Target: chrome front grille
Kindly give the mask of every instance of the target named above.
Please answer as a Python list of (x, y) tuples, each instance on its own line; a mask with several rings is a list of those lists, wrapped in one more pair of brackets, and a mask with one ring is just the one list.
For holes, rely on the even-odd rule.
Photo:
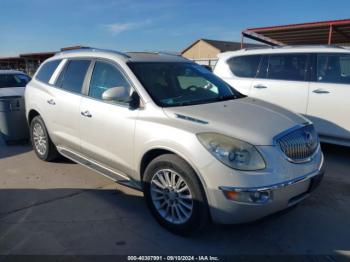
[(300, 163), (309, 161), (319, 147), (319, 140), (318, 135), (314, 129), (313, 125), (308, 125), (290, 132), (284, 135), (277, 139), (277, 143), (280, 147), (283, 152), (291, 162), (295, 162)]

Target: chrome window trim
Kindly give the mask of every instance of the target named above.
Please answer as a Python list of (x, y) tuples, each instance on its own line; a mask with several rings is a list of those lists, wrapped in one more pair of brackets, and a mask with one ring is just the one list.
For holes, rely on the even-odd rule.
[(65, 66), (68, 60), (69, 59), (62, 59), (61, 61), (54, 72), (53, 73), (50, 79), (49, 80), (48, 84), (54, 86), (58, 77)]

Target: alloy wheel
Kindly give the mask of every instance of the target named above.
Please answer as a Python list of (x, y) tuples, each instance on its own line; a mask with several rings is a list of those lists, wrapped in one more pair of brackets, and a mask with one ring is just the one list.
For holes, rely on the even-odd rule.
[(37, 152), (41, 155), (45, 155), (47, 148), (47, 138), (44, 129), (40, 123), (35, 123), (33, 129), (33, 139), (35, 148)]
[(171, 223), (178, 224), (182, 224), (188, 221), (192, 214), (193, 208), (193, 198), (189, 187), (186, 182), (181, 175), (174, 171), (169, 169), (161, 169), (154, 174), (151, 181), (151, 195), (152, 201), (158, 212), (164, 219)]

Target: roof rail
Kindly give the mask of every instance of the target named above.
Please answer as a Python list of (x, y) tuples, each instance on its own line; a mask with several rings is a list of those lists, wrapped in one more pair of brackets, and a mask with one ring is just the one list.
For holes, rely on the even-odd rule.
[(329, 45), (323, 44), (325, 45), (285, 45), (280, 47), (283, 48), (316, 48), (314, 47), (321, 48), (339, 48), (344, 49), (344, 47), (336, 45)]
[(350, 47), (335, 45), (282, 45), (280, 46), (269, 46), (251, 47), (245, 48), (242, 50), (247, 50), (264, 49), (275, 49), (292, 48), (329, 48), (334, 48), (345, 49), (349, 49)]
[(104, 52), (113, 54), (117, 54), (126, 58), (131, 58), (127, 54), (122, 52), (113, 50), (103, 49), (88, 47), (82, 47), (82, 48), (70, 50), (62, 51), (56, 53), (55, 55), (68, 54), (72, 53), (89, 52)]
[(177, 56), (182, 56), (179, 54), (175, 54), (170, 52), (158, 51), (129, 51), (127, 52), (126, 53), (126, 54), (130, 53), (131, 54), (157, 54), (162, 55)]
[(258, 49), (256, 50), (263, 49), (273, 49), (277, 47), (275, 46), (271, 46), (265, 45), (267, 46), (263, 46), (249, 47), (241, 49), (243, 50), (254, 50)]

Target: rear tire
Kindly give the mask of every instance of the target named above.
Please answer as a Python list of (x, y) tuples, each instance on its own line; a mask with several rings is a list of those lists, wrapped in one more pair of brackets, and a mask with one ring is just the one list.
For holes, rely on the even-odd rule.
[(195, 172), (186, 161), (174, 154), (166, 154), (158, 157), (150, 162), (146, 169), (143, 177), (144, 193), (147, 204), (152, 214), (159, 223), (168, 230), (176, 234), (185, 236), (198, 231), (206, 225), (209, 219), (209, 214), (207, 200), (202, 186)]
[(36, 154), (41, 160), (49, 162), (58, 158), (59, 154), (57, 150), (55, 145), (52, 142), (49, 136), (44, 122), (40, 115), (39, 115), (35, 117), (34, 117), (30, 124), (30, 133), (32, 145), (34, 150)]

